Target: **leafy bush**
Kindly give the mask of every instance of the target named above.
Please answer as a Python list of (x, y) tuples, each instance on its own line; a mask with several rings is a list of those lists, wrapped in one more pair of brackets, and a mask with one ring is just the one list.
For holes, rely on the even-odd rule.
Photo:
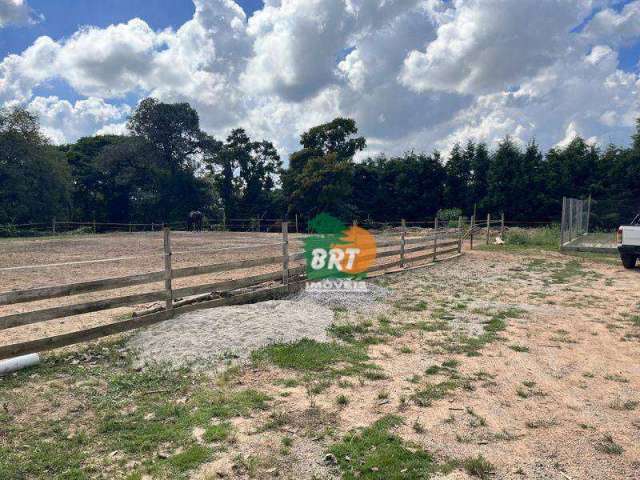
[(549, 227), (532, 228), (528, 229), (522, 228), (511, 228), (506, 232), (504, 240), (507, 245), (531, 247), (538, 247), (550, 249), (557, 249), (560, 241), (560, 229), (558, 225), (554, 225)]

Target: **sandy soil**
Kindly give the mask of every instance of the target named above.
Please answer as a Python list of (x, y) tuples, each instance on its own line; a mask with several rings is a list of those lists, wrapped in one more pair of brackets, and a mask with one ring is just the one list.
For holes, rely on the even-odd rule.
[[(371, 346), (368, 353), (390, 378), (378, 381), (361, 381), (349, 386), (334, 384), (314, 399), (320, 410), (331, 413), (338, 436), (352, 429), (367, 426), (385, 414), (396, 413), (406, 420), (396, 433), (444, 459), (483, 455), (497, 467), (493, 479), (640, 479), (640, 419), (637, 408), (640, 371), (638, 343), (640, 327), (628, 320), (640, 312), (637, 294), (640, 284), (640, 271), (624, 271), (620, 266), (577, 260), (554, 253), (518, 254), (474, 251), (461, 260), (393, 277), (389, 286), (394, 292), (388, 303), (424, 301), (430, 306), (423, 312), (398, 311), (390, 318), (397, 327), (431, 319), (444, 305), (450, 315), (445, 318), (452, 330), (431, 332), (412, 329), (384, 344)], [(509, 318), (499, 340), (484, 346), (479, 357), (447, 352), (459, 333), (481, 335), (487, 309), (497, 311), (517, 308), (519, 318)], [(428, 384), (446, 380), (446, 376), (424, 376), (425, 369), (451, 359), (459, 361), (458, 374), (472, 379), (471, 386), (454, 390), (430, 406), (421, 406), (411, 400), (413, 393)], [(273, 454), (264, 436), (251, 434), (264, 418), (257, 418), (238, 425), (244, 444), (201, 469), (202, 475), (225, 471), (239, 452), (269, 459)], [(266, 371), (248, 370), (239, 383), (267, 390), (276, 396), (282, 389), (273, 385), (276, 379), (290, 377), (291, 372), (273, 369)], [(303, 387), (285, 389), (287, 396), (278, 400), (275, 409), (299, 416), (309, 409), (309, 399)], [(317, 452), (308, 459), (303, 452), (291, 465), (295, 472), (290, 478), (313, 478), (307, 465), (322, 463)], [(604, 451), (607, 435), (624, 450), (620, 455)], [(342, 393), (352, 400), (346, 407), (337, 407), (335, 398)], [(367, 316), (351, 311), (345, 321), (360, 322)], [(456, 470), (449, 478), (467, 478), (465, 473)], [(388, 391), (389, 401), (379, 401), (379, 393)], [(424, 427), (419, 434), (413, 427), (417, 422)]]

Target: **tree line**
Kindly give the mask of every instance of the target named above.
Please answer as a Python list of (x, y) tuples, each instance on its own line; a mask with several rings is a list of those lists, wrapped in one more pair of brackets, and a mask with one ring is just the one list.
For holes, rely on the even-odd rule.
[(407, 152), (403, 155), (355, 159), (367, 146), (353, 119), (339, 118), (301, 134), (300, 149), (291, 154), (286, 168), (272, 142), (250, 138), (244, 129), (235, 129), (222, 141), (201, 130), (198, 114), (188, 103), (168, 104), (149, 97), (139, 104), (127, 123), (128, 135), (99, 135), (83, 138), (72, 144), (53, 146), (42, 132), (37, 117), (23, 108), (0, 109), (0, 224), (17, 224), (58, 220), (124, 223), (167, 223), (184, 221), (190, 211), (201, 210), (211, 221), (236, 218), (291, 218), (295, 215), (307, 220), (323, 211), (347, 221), (352, 219), (396, 222), (401, 218), (421, 222), (445, 210), (467, 215), (504, 212), (508, 220), (527, 222), (559, 220), (562, 196), (594, 198), (594, 224), (608, 228), (629, 221), (640, 209), (640, 120), (631, 147), (608, 146), (602, 149), (577, 138), (565, 147), (555, 147), (544, 153), (534, 140), (523, 148), (508, 136), (493, 150), (483, 143), (456, 144), (446, 159), (437, 151), (430, 153)]

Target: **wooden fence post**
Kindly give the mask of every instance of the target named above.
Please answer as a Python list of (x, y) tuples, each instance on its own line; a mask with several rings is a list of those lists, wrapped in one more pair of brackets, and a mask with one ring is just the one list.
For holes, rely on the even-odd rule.
[(295, 226), (296, 234), (300, 233), (299, 232), (299, 231), (298, 214), (295, 214)]
[(170, 234), (170, 229), (166, 226), (163, 231), (164, 237), (164, 254), (165, 276), (165, 290), (167, 295), (166, 304), (166, 309), (169, 311), (173, 309), (173, 302), (172, 279), (172, 256)]
[(433, 262), (436, 262), (437, 258), (438, 235), (438, 218), (436, 217), (434, 221), (434, 235), (433, 256)]
[(501, 223), (500, 238), (503, 239), (505, 231), (505, 216), (504, 212), (502, 212), (501, 217)]
[(405, 265), (405, 257), (406, 235), (406, 223), (405, 219), (401, 219), (401, 231), (400, 254), (400, 266), (402, 269)]
[(288, 229), (289, 225), (287, 221), (282, 221), (282, 253), (283, 257), (282, 262), (282, 279), (283, 285), (288, 285), (289, 281), (289, 252)]
[(463, 221), (463, 217), (459, 215), (458, 224), (458, 253), (462, 253), (463, 235), (463, 226), (462, 228)]
[(55, 235), (56, 233), (56, 220), (55, 216), (52, 220), (52, 234)]
[(475, 215), (472, 215), (471, 219), (470, 230), (470, 250), (473, 250), (474, 235), (475, 221)]
[(490, 241), (490, 230), (491, 216), (488, 212), (487, 216), (487, 220), (486, 239), (486, 244), (489, 245)]

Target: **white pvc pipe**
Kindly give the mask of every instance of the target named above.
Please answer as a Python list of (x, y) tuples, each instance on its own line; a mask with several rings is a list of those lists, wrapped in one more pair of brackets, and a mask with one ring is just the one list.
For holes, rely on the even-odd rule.
[(30, 367), (36, 365), (40, 362), (40, 356), (37, 354), (31, 354), (0, 361), (0, 376), (9, 374), (24, 368)]

